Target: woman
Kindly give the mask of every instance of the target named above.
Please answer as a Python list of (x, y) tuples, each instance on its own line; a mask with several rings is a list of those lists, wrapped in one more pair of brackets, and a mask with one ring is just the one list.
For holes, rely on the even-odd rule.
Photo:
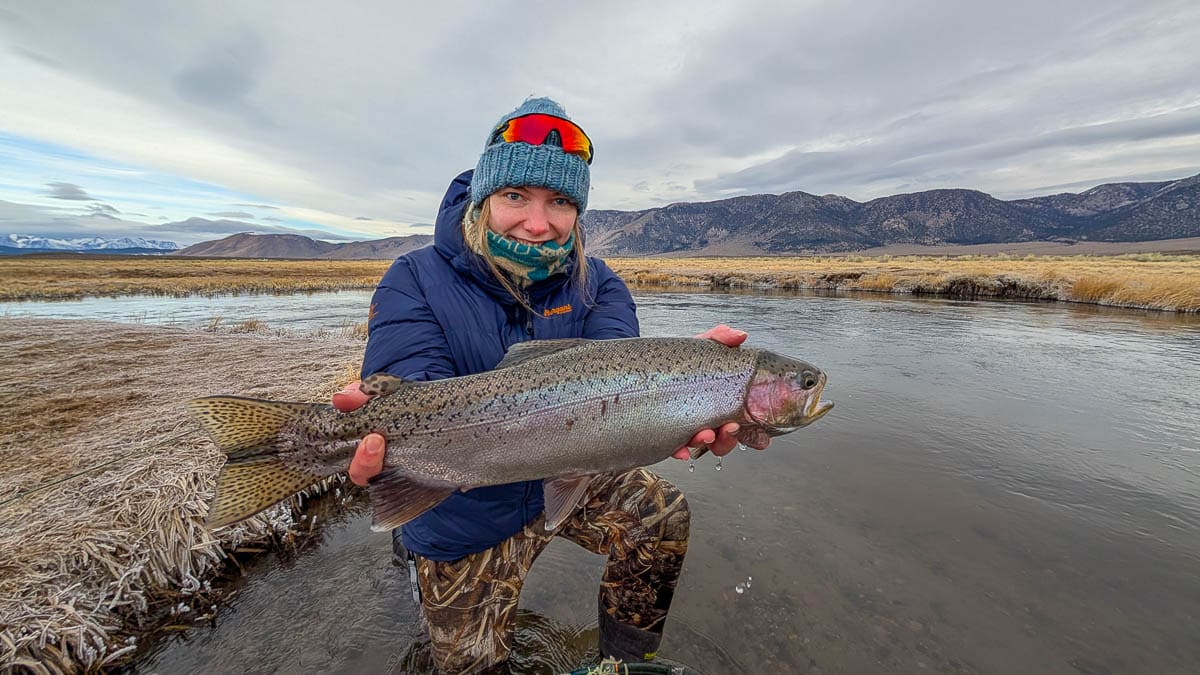
[[(577, 338), (603, 339), (637, 337), (639, 329), (634, 303), (626, 286), (601, 260), (585, 256), (580, 217), (587, 207), (592, 142), (554, 100), (529, 99), (494, 126), (475, 169), (459, 175), (447, 190), (436, 221), (434, 245), (399, 257), (383, 277), (373, 297), (362, 375), (383, 371), (415, 381), (473, 374), (492, 369), (514, 343), (532, 339)], [(507, 659), (520, 587), (532, 563), (553, 536), (564, 537), (609, 558), (599, 593), (600, 653), (632, 662), (654, 658), (686, 550), (690, 516), (687, 503), (676, 487), (643, 469), (594, 477), (576, 512), (553, 532), (545, 532), (541, 481), (485, 487), (455, 494), (395, 533), (414, 560), (423, 611), (438, 668), (445, 672), (475, 672)], [(352, 481), (363, 486), (382, 469), (386, 440), (373, 433), (362, 440), (349, 470)], [(724, 455), (736, 446), (736, 423), (701, 432), (688, 443)], [(367, 400), (354, 384), (333, 397), (339, 410), (353, 410)], [(721, 325), (701, 335), (735, 347), (745, 339), (745, 333)]]

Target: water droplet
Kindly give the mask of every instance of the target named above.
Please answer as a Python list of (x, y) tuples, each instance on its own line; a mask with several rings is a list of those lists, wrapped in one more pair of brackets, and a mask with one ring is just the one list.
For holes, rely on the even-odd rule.
[(745, 583), (738, 583), (735, 587), (735, 592), (739, 594), (743, 594), (746, 589)]
[(695, 464), (694, 459), (689, 461), (689, 472), (694, 472), (695, 468)]
[(717, 471), (721, 471), (722, 469), (722, 459), (718, 456), (716, 467), (715, 465), (715, 470)]

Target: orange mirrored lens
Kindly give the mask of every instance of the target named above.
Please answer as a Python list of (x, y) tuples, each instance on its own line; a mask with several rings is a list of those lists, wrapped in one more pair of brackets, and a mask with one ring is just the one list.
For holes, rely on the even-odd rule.
[(497, 129), (493, 137), (493, 142), (501, 139), (507, 142), (523, 142), (535, 145), (545, 144), (553, 132), (557, 132), (559, 143), (565, 152), (579, 156), (590, 164), (593, 156), (593, 147), (591, 141), (581, 128), (568, 120), (550, 115), (539, 113), (533, 113), (514, 118)]

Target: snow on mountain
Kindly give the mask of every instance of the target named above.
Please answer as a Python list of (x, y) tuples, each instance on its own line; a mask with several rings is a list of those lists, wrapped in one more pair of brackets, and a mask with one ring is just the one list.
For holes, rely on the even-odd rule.
[(29, 249), (73, 250), (78, 251), (124, 249), (139, 248), (161, 250), (176, 250), (180, 248), (175, 242), (134, 237), (127, 237), (112, 239), (100, 237), (75, 238), (70, 239), (13, 234), (0, 239), (0, 245), (16, 248)]

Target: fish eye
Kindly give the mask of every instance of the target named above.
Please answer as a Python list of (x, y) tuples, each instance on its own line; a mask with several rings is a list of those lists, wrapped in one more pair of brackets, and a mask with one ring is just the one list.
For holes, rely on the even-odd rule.
[(810, 389), (816, 386), (817, 380), (815, 374), (810, 371), (804, 371), (802, 374), (802, 387), (805, 389)]

